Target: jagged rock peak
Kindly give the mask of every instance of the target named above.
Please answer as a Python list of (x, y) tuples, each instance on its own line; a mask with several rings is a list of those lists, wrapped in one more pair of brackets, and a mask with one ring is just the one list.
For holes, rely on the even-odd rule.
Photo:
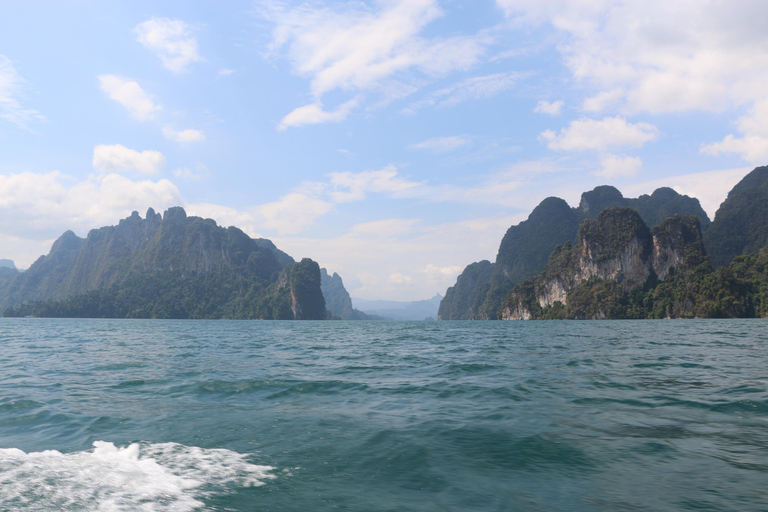
[(170, 222), (180, 221), (186, 219), (187, 215), (183, 207), (179, 206), (169, 207), (164, 213), (163, 216), (163, 221)]
[(80, 238), (71, 230), (67, 230), (53, 244), (49, 254), (53, 254), (62, 250), (78, 250), (85, 240)]
[[(650, 230), (636, 211), (627, 207), (612, 207), (601, 212), (597, 218), (583, 221), (579, 230), (579, 244), (573, 248), (567, 243), (556, 248), (542, 272), (532, 280), (522, 283), (512, 290), (506, 300), (501, 315), (503, 319), (516, 320), (530, 319), (535, 316), (531, 308), (564, 307), (570, 307), (569, 293), (593, 278), (602, 281), (610, 281), (625, 292), (643, 285), (653, 277), (664, 280), (673, 268), (690, 267), (707, 261), (703, 247), (699, 220), (694, 216), (675, 216)], [(598, 319), (606, 312), (595, 314)]]
[(625, 198), (619, 190), (612, 186), (607, 185), (603, 185), (594, 188), (592, 191), (584, 192), (581, 197), (580, 203), (578, 209), (584, 214), (594, 214), (599, 212), (608, 206), (613, 206), (623, 203)]
[(683, 266), (689, 267), (697, 265), (703, 262), (706, 256), (702, 240), (701, 225), (700, 220), (694, 216), (683, 216), (677, 215), (667, 219), (661, 224), (652, 228), (653, 240), (653, 268), (658, 279), (663, 280), (668, 276), (672, 268)]
[[(622, 250), (636, 239), (640, 242), (639, 248), (646, 252), (650, 249), (652, 242), (651, 232), (637, 211), (628, 207), (611, 207), (604, 210), (594, 219), (588, 219), (583, 222), (578, 233), (579, 241), (588, 248), (593, 258), (598, 260), (613, 256)], [(648, 254), (644, 252), (641, 257)]]

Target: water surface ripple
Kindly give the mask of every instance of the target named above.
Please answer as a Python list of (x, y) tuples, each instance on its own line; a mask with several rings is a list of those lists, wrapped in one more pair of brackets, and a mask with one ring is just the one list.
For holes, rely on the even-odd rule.
[(547, 322), (291, 322), (8, 319), (0, 319), (0, 510), (32, 510), (423, 511), (768, 511), (768, 320)]

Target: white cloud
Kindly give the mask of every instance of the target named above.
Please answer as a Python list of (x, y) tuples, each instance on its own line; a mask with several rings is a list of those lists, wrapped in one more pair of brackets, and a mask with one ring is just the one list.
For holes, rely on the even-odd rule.
[(236, 70), (225, 68), (223, 68), (219, 70), (218, 74), (224, 76), (228, 76), (233, 74), (237, 71)]
[(184, 143), (187, 142), (197, 142), (205, 140), (205, 134), (201, 131), (193, 129), (189, 129), (177, 131), (167, 126), (163, 128), (163, 135), (169, 139)]
[[(447, 288), (455, 283), (455, 277), (462, 268), (471, 262), (495, 257), (499, 242), (510, 225), (521, 220), (518, 216), (499, 216), (452, 223), (427, 225), (417, 219), (386, 219), (351, 227), (348, 232), (334, 238), (290, 237), (279, 237), (272, 240), (282, 249), (293, 255), (302, 255), (313, 258), (324, 266), (340, 273), (353, 297), (373, 299), (408, 300), (427, 299), (438, 293), (444, 294)], [(450, 275), (457, 268), (456, 274)]]
[(367, 192), (376, 193), (390, 193), (401, 196), (420, 186), (420, 183), (412, 182), (399, 177), (395, 166), (391, 165), (381, 170), (375, 171), (364, 171), (356, 173), (350, 172), (337, 172), (328, 174), (333, 190), (328, 194), (334, 202), (339, 203), (364, 200)]
[(315, 103), (297, 108), (284, 117), (278, 126), (278, 130), (282, 131), (290, 127), (297, 127), (309, 124), (320, 124), (330, 122), (340, 122), (346, 119), (352, 109), (358, 105), (358, 99), (353, 99), (339, 106), (335, 111), (324, 111), (321, 103)]
[(194, 203), (186, 205), (185, 209), (189, 215), (214, 219), (221, 226), (234, 226), (253, 236), (258, 237), (258, 221), (257, 216), (252, 210), (241, 210), (221, 205), (209, 203)]
[(702, 146), (701, 152), (706, 154), (715, 155), (722, 153), (737, 153), (746, 161), (757, 164), (765, 164), (768, 160), (768, 98), (756, 102), (750, 110), (749, 114), (740, 118), (737, 123), (738, 130), (743, 135), (740, 139), (730, 133), (721, 141)]
[(388, 282), (397, 286), (405, 285), (410, 286), (414, 284), (414, 279), (410, 276), (405, 275), (401, 273), (393, 273), (388, 278)]
[(465, 136), (448, 136), (446, 137), (437, 137), (431, 138), (419, 143), (409, 146), (410, 148), (430, 151), (436, 153), (445, 153), (453, 151), (461, 147), (466, 146), (469, 142), (469, 138)]
[(764, 117), (764, 103), (768, 101), (765, 85), (768, 81), (768, 33), (764, 26), (766, 3), (760, 0), (723, 0), (648, 0), (640, 1), (618, 0), (496, 0), (514, 21), (513, 26), (530, 28), (530, 23), (548, 23), (565, 37), (558, 46), (566, 64), (576, 79), (595, 93), (583, 102), (584, 111), (599, 112), (611, 109), (626, 113), (647, 112), (656, 114), (691, 111), (721, 112), (751, 106), (751, 114), (738, 121), (741, 137), (730, 134), (720, 141), (702, 146), (704, 154), (736, 153), (748, 162), (763, 163), (768, 157), (768, 138), (763, 129), (743, 125), (751, 120), (759, 124)]
[(522, 17), (521, 22), (547, 22), (567, 37), (566, 41), (558, 46), (575, 78), (595, 87), (600, 93), (623, 90), (622, 101), (627, 111), (644, 111), (656, 113), (696, 110), (719, 111), (731, 104), (741, 104), (765, 97), (764, 86), (768, 77), (768, 54), (764, 50), (768, 37), (761, 22), (765, 9), (764, 2), (747, 0), (738, 1), (658, 0), (635, 1), (619, 0), (554, 0), (546, 1), (512, 0), (496, 0), (512, 18)]
[(621, 88), (617, 88), (609, 91), (605, 91), (586, 99), (585, 100), (582, 107), (584, 111), (591, 112), (601, 112), (617, 105), (623, 98), (625, 94)]
[(0, 54), (0, 118), (4, 119), (22, 128), (27, 128), (31, 122), (45, 119), (40, 113), (35, 110), (26, 108), (22, 105), (18, 98), (23, 85), (25, 81), (16, 71), (11, 60)]
[(119, 144), (114, 145), (98, 145), (94, 147), (93, 158), (92, 164), (95, 169), (104, 172), (119, 172), (127, 170), (134, 170), (140, 173), (150, 175), (157, 174), (165, 164), (166, 159), (160, 152), (152, 150), (147, 150), (140, 152), (128, 148)]
[(554, 116), (560, 115), (564, 102), (560, 100), (554, 102), (550, 102), (545, 100), (540, 100), (537, 105), (532, 112), (537, 113), (546, 114)]
[(601, 169), (593, 174), (611, 179), (636, 176), (642, 167), (642, 160), (638, 157), (622, 156), (610, 154), (604, 154), (600, 158)]
[(701, 205), (712, 220), (717, 210), (726, 197), (728, 193), (753, 168), (747, 167), (730, 169), (717, 170), (674, 176), (622, 186), (621, 189), (626, 197), (636, 197), (642, 194), (648, 194), (659, 187), (671, 187), (679, 193), (699, 199)]
[[(20, 238), (22, 244), (34, 247), (71, 229), (84, 236), (90, 229), (115, 223), (119, 219), (127, 216), (134, 210), (145, 210), (150, 206), (158, 209), (183, 204), (183, 199), (175, 185), (164, 179), (156, 181), (147, 180), (135, 181), (118, 174), (94, 176), (82, 181), (78, 181), (59, 172), (35, 173), (26, 171), (18, 174), (0, 175), (0, 236)], [(27, 267), (39, 254), (28, 254), (16, 262)]]
[(559, 135), (550, 129), (540, 133), (540, 140), (547, 143), (548, 148), (554, 150), (593, 150), (604, 151), (614, 148), (630, 147), (637, 148), (642, 147), (645, 143), (657, 139), (658, 131), (655, 126), (644, 122), (634, 123), (628, 123), (623, 117), (607, 117), (601, 120), (583, 119), (572, 121), (567, 128), (561, 129)]
[(425, 107), (451, 107), (466, 101), (486, 99), (497, 95), (511, 88), (521, 79), (527, 77), (530, 73), (510, 72), (481, 76), (466, 79), (449, 87), (441, 89), (431, 94), (424, 99), (410, 104), (403, 112), (407, 114), (412, 114)]
[(189, 63), (204, 60), (198, 53), (198, 45), (196, 40), (193, 36), (191, 27), (187, 24), (180, 20), (165, 18), (158, 18), (154, 17), (137, 25), (134, 30), (140, 43), (147, 48), (157, 53), (166, 69), (176, 73), (185, 72)]
[(198, 162), (193, 170), (186, 167), (174, 169), (172, 172), (174, 176), (180, 178), (190, 180), (201, 180), (209, 176), (209, 172), (207, 167), (203, 163)]
[(123, 78), (113, 75), (102, 75), (97, 78), (99, 78), (101, 89), (112, 99), (118, 102), (125, 107), (134, 118), (141, 120), (148, 120), (154, 118), (154, 113), (163, 107), (154, 103), (151, 95), (147, 94), (136, 81), (129, 81)]
[(424, 28), (443, 14), (436, 0), (390, 0), (376, 3), (373, 7), (360, 3), (312, 4), (306, 3), (289, 9), (281, 2), (268, 0), (260, 3), (261, 15), (274, 24), (270, 55), (275, 56), (283, 52), (292, 63), (293, 71), (298, 75), (309, 79), (311, 92), (317, 101), (326, 93), (337, 90), (356, 93), (373, 91), (387, 99), (398, 98), (413, 93), (433, 78), (458, 70), (467, 70), (477, 62), (490, 39), (483, 35), (426, 38), (420, 35)]
[(355, 235), (366, 237), (372, 236), (378, 238), (386, 239), (401, 235), (406, 235), (415, 232), (415, 227), (419, 220), (417, 219), (406, 219), (394, 218), (392, 219), (386, 219), (356, 224), (350, 228), (349, 232)]
[(258, 225), (264, 228), (277, 231), (280, 235), (299, 233), (309, 228), (315, 223), (316, 219), (334, 210), (334, 205), (319, 198), (300, 193), (291, 193), (286, 195), (279, 200), (274, 202), (263, 204), (255, 208), (255, 212), (259, 220)]
[[(425, 275), (427, 283), (433, 284), (438, 290), (443, 290), (455, 284), (456, 279), (465, 266), (455, 265), (441, 267), (430, 263), (425, 267), (420, 269), (420, 272)], [(440, 291), (438, 292), (444, 295), (445, 292)]]

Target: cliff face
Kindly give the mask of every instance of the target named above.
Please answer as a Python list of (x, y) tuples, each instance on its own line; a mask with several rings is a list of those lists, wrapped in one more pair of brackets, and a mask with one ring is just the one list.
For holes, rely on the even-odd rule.
[(728, 265), (735, 257), (742, 255), (756, 255), (768, 242), (768, 166), (756, 168), (741, 180), (729, 193), (726, 199), (717, 211), (711, 227), (704, 235), (704, 243), (715, 267)]
[(478, 289), (489, 282), (495, 265), (486, 260), (479, 262), (468, 265), (457, 279), (457, 283), (446, 291), (446, 295), (441, 302), (438, 311), (438, 320), (469, 320), (475, 318), (478, 306), (475, 302), (475, 298), (478, 294)]
[[(526, 320), (535, 317), (534, 309), (558, 307), (568, 307), (569, 294), (585, 282), (609, 282), (621, 292), (626, 293), (645, 284), (651, 279), (664, 280), (674, 268), (697, 263), (702, 246), (699, 222), (695, 217), (673, 217), (650, 231), (636, 210), (625, 207), (613, 207), (602, 211), (596, 219), (584, 220), (579, 231), (579, 243), (574, 247), (568, 243), (555, 249), (542, 273), (533, 280), (515, 288), (506, 299), (500, 318), (507, 320)], [(594, 311), (590, 318), (604, 318), (608, 316), (607, 311)]]
[(326, 308), (333, 317), (341, 318), (343, 320), (362, 320), (368, 318), (365, 314), (353, 308), (351, 298), (344, 286), (342, 278), (336, 273), (330, 276), (325, 268), (321, 268), (321, 287), (324, 298), (325, 298)]
[[(650, 195), (644, 195), (637, 198), (624, 198), (620, 191), (610, 186), (599, 186), (591, 191), (583, 193), (578, 208), (571, 208), (564, 200), (553, 197), (545, 199), (531, 214), (527, 220), (509, 228), (502, 241), (494, 264), (484, 281), (468, 285), (457, 282), (452, 293), (446, 292), (441, 319), (497, 319), (506, 296), (517, 284), (533, 277), (544, 268), (553, 249), (569, 241), (577, 243), (579, 225), (583, 220), (595, 218), (603, 210), (610, 207), (627, 207), (636, 209), (646, 225), (655, 225), (674, 215), (692, 215), (698, 218), (703, 229), (709, 226), (710, 221), (697, 199), (682, 195), (669, 188), (660, 188)], [(474, 274), (476, 269), (466, 268)]]
[[(28, 271), (17, 275), (0, 292), (0, 311), (32, 300), (45, 301), (68, 299), (98, 290), (128, 287), (133, 295), (153, 294), (162, 296), (176, 304), (173, 308), (158, 305), (137, 315), (152, 315), (157, 311), (171, 311), (170, 316), (183, 315), (183, 311), (194, 311), (196, 315), (255, 317), (264, 314), (271, 318), (325, 318), (324, 303), (318, 316), (316, 305), (322, 300), (319, 271), (306, 270), (307, 263), (294, 265), (293, 259), (279, 250), (268, 240), (254, 240), (236, 227), (219, 227), (213, 220), (187, 216), (182, 208), (174, 206), (161, 215), (150, 208), (143, 220), (136, 211), (117, 225), (92, 230), (84, 240), (69, 231), (55, 242), (49, 254), (37, 260)], [(256, 302), (263, 302), (267, 288), (278, 279), (281, 269), (297, 265), (296, 275), (307, 279), (306, 283), (292, 274), (291, 295), (294, 299), (291, 316), (284, 311), (272, 314), (272, 303), (257, 307)], [(214, 295), (219, 297), (219, 306), (211, 300)]]
[(299, 262), (287, 265), (281, 272), (277, 282), (275, 298), (284, 300), (283, 310), (290, 309), (290, 317), (283, 314), (277, 318), (299, 320), (320, 320), (325, 319), (326, 311), (326, 304), (321, 289), (321, 273), (319, 265), (309, 258), (304, 258)]

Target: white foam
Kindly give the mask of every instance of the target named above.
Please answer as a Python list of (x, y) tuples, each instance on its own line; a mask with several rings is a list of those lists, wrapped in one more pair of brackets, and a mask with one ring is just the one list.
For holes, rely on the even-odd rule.
[(197, 510), (205, 505), (199, 499), (208, 495), (225, 492), (235, 487), (250, 487), (263, 485), (264, 481), (275, 477), (271, 472), (274, 467), (255, 465), (247, 462), (248, 455), (222, 449), (206, 449), (171, 443), (154, 444), (142, 443), (120, 448), (109, 442), (96, 441), (93, 450), (66, 454), (51, 450), (40, 452), (26, 453), (16, 448), (0, 449), (0, 510), (37, 511), (66, 510), (79, 510), (99, 512), (162, 512), (166, 511), (183, 512)]

